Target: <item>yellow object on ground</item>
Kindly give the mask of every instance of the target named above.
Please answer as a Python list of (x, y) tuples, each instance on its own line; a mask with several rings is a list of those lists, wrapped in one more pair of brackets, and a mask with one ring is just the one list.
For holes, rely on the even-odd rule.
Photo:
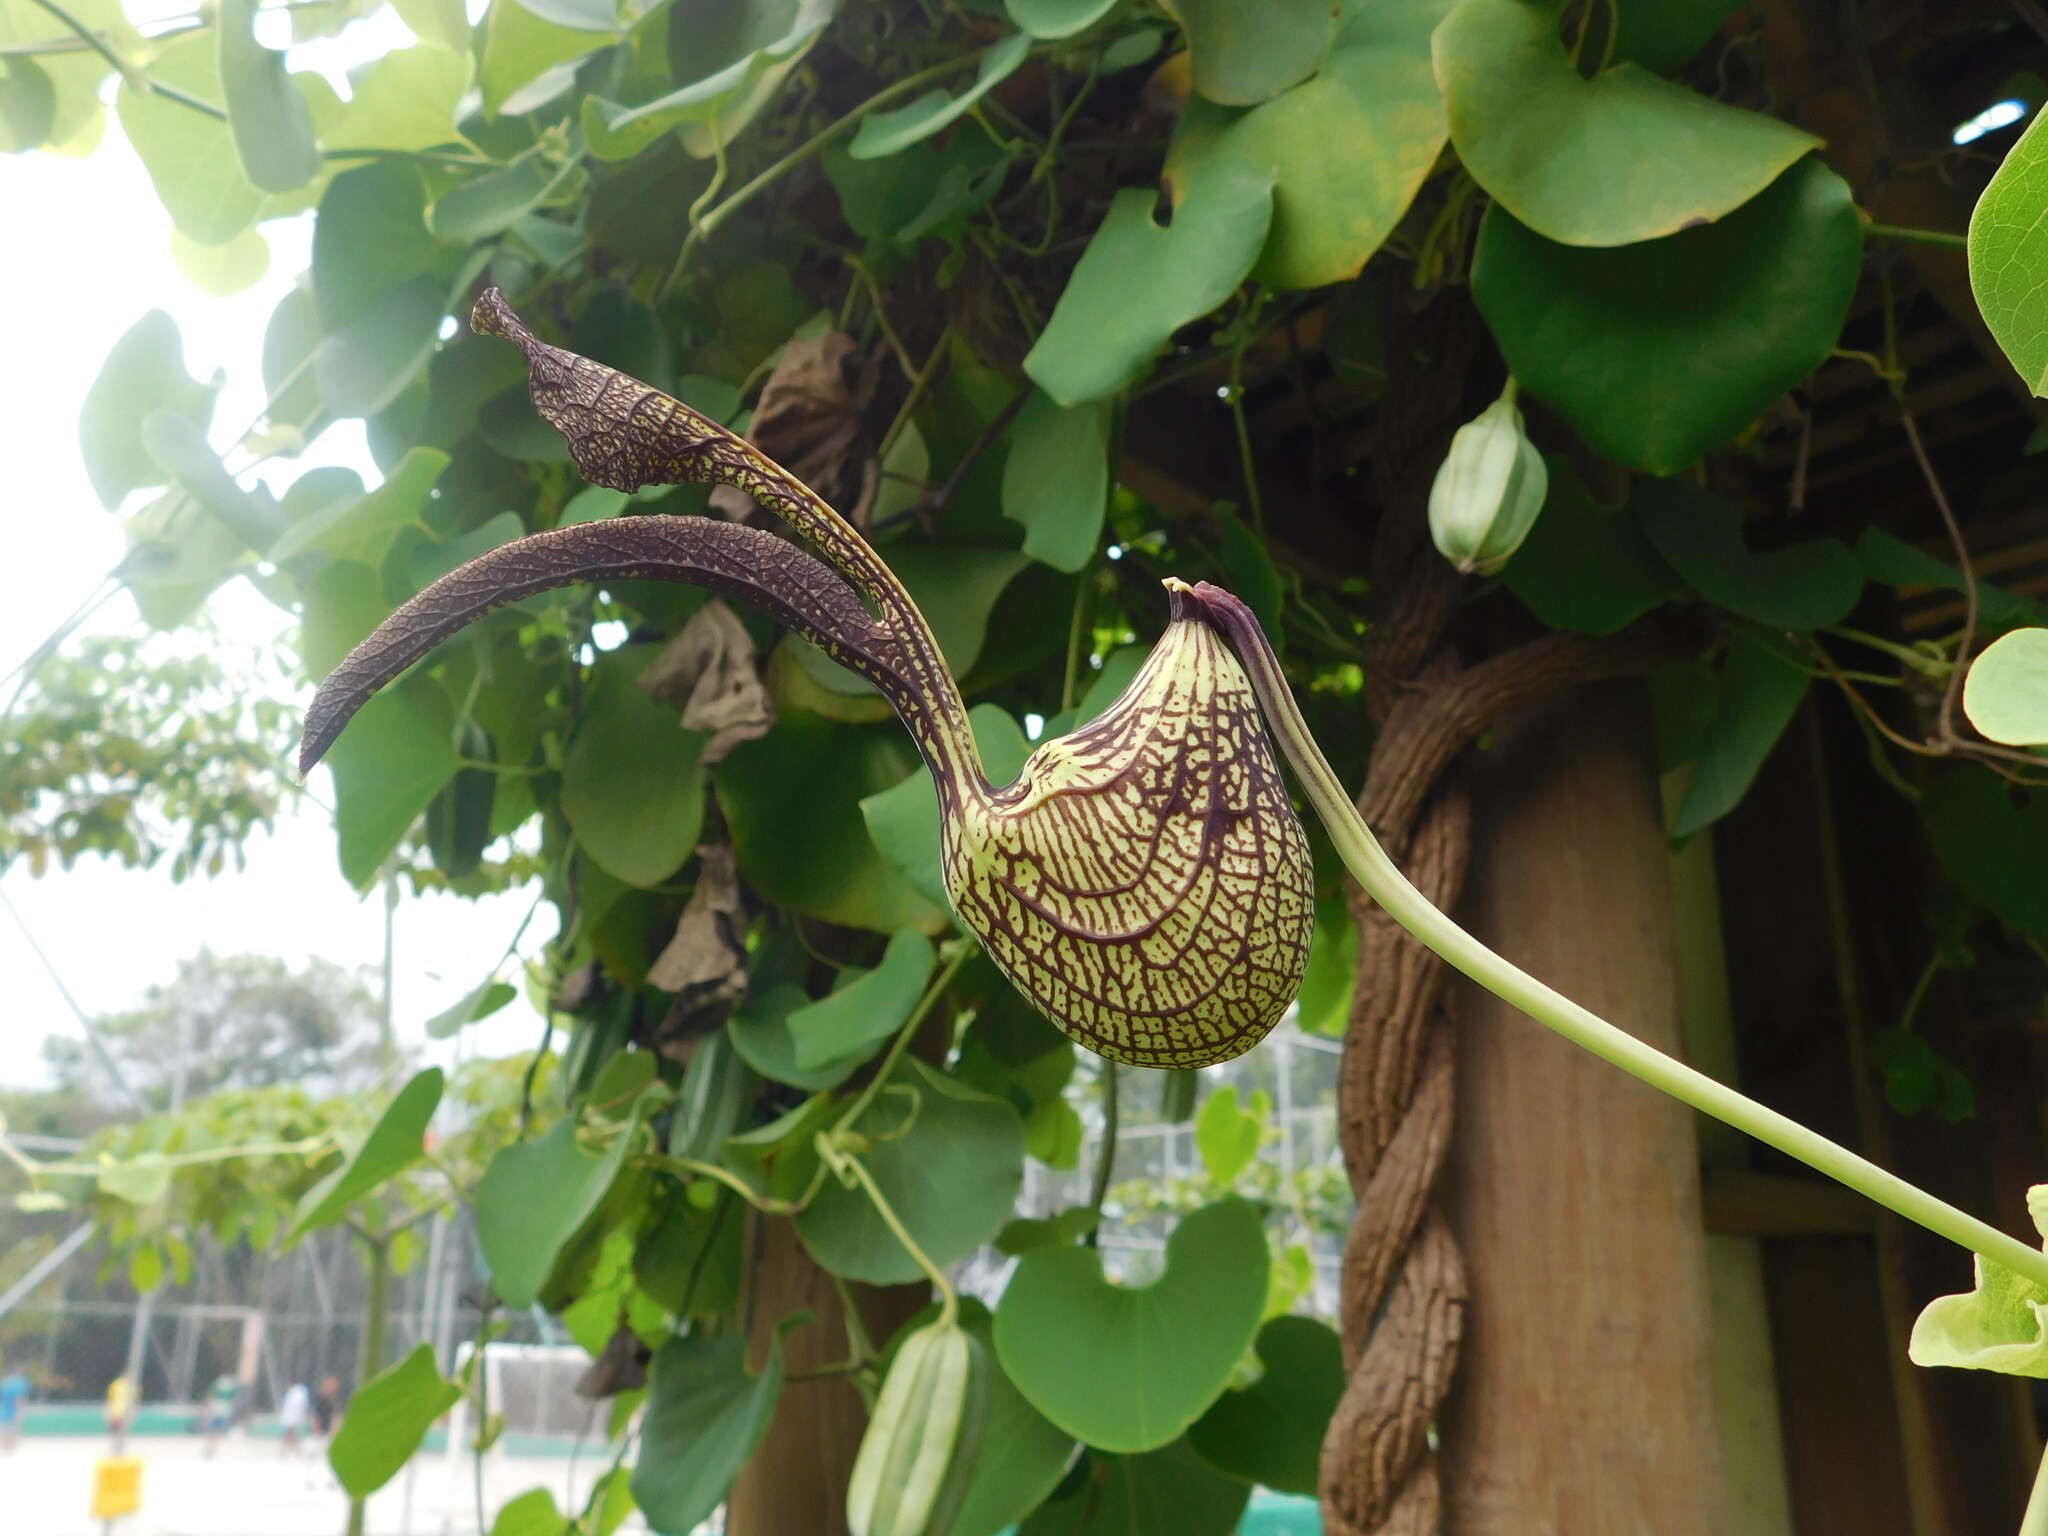
[(141, 1477), (144, 1463), (140, 1457), (125, 1456), (103, 1458), (96, 1462), (90, 1515), (97, 1520), (108, 1520), (138, 1512), (141, 1505)]

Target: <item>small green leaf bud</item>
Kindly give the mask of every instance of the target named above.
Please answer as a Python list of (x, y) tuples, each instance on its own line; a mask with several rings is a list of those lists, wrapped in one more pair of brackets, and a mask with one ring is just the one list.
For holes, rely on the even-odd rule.
[(1500, 570), (1528, 535), (1546, 498), (1547, 480), (1546, 464), (1526, 435), (1516, 400), (1518, 385), (1511, 377), (1500, 397), (1472, 421), (1459, 428), (1431, 489), (1428, 512), (1431, 533), (1438, 550), (1463, 573), (1491, 576)]

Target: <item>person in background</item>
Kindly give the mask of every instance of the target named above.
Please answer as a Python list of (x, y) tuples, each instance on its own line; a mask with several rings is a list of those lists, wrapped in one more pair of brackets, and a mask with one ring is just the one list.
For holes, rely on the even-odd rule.
[(279, 1409), (284, 1454), (295, 1457), (299, 1452), (299, 1440), (309, 1421), (312, 1410), (312, 1396), (305, 1382), (294, 1381), (286, 1390)]
[(316, 1435), (323, 1438), (331, 1436), (336, 1428), (346, 1403), (346, 1397), (337, 1376), (329, 1375), (323, 1379), (313, 1400), (313, 1428)]
[(25, 1401), (32, 1393), (32, 1383), (24, 1373), (14, 1370), (0, 1377), (0, 1451), (12, 1452), (19, 1440)]
[(205, 1454), (211, 1456), (234, 1421), (236, 1408), (241, 1389), (241, 1382), (231, 1374), (224, 1372), (215, 1378), (208, 1391), (208, 1412), (205, 1445)]
[(105, 1398), (106, 1417), (114, 1455), (124, 1455), (127, 1435), (135, 1408), (135, 1392), (131, 1380), (125, 1374), (116, 1376), (108, 1386)]

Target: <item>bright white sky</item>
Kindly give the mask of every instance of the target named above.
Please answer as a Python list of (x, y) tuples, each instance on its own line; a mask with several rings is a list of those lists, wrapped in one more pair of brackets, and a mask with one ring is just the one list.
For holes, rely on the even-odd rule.
[[(139, 161), (110, 117), (105, 141), (84, 161), (39, 154), (0, 157), (0, 291), (6, 295), (6, 358), (0, 370), (0, 443), (7, 453), (6, 598), (0, 605), (0, 674), (14, 667), (86, 597), (125, 550), (118, 523), (93, 497), (77, 447), (76, 413), (112, 343), (150, 307), (163, 308), (179, 322), (193, 375), (227, 374), (215, 418), (217, 444), (233, 439), (261, 407), (260, 342), (271, 310), (309, 260), (311, 216), (264, 225), (273, 252), (268, 274), (252, 288), (225, 300), (205, 295), (183, 278), (170, 257), (170, 225)], [(165, 873), (128, 872), (98, 860), (37, 879), (15, 870), (0, 885), (80, 1005), (90, 1014), (122, 1009), (200, 948), (377, 966), (383, 954), (382, 902), (357, 898), (339, 875), (327, 816), (310, 804), (250, 847), (247, 872), (173, 884)], [(531, 902), (530, 892), (472, 902), (452, 897), (406, 898), (396, 919), (395, 1014), (402, 1039), (424, 1042), (423, 1022), (474, 986), (500, 957)], [(0, 909), (0, 1085), (42, 1083), (43, 1039), (81, 1033), (69, 1008), (13, 919)], [(344, 89), (342, 70), (412, 40), (388, 8), (335, 39), (292, 50), (294, 68), (318, 67)], [(263, 648), (284, 631), (288, 618), (239, 580), (216, 594), (211, 608), (228, 644)], [(432, 1054), (513, 1052), (538, 1040), (540, 1020), (523, 999)], [(345, 463), (377, 483), (356, 422), (328, 432), (300, 463)], [(88, 628), (120, 631), (139, 622), (125, 592), (103, 607)], [(190, 11), (184, 0), (128, 0), (137, 21)], [(529, 929), (522, 949), (534, 955), (554, 931), (545, 913)], [(269, 480), (281, 486), (298, 468), (282, 460)], [(325, 769), (311, 788), (332, 803)]]

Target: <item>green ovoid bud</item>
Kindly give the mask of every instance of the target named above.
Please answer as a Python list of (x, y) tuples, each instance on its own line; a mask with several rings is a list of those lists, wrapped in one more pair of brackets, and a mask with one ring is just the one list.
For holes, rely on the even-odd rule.
[(1527, 436), (1516, 400), (1518, 385), (1511, 377), (1500, 397), (1472, 421), (1459, 428), (1432, 485), (1428, 513), (1431, 535), (1439, 551), (1463, 573), (1491, 576), (1500, 570), (1528, 535), (1545, 501), (1548, 469)]
[(882, 1387), (853, 1468), (848, 1489), (848, 1525), (852, 1536), (946, 1536), (964, 1499), (980, 1446), (987, 1399), (987, 1368), (982, 1344), (955, 1321), (944, 1318), (912, 1333), (899, 1348)]

